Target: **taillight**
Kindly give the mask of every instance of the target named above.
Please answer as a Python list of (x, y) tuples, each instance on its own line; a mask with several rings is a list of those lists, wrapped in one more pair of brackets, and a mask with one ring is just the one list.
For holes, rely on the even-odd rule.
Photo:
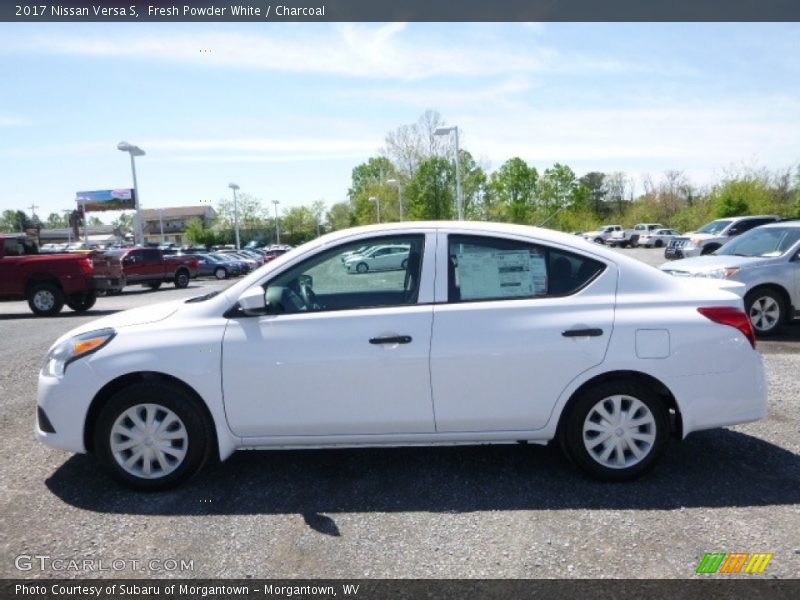
[(84, 257), (79, 260), (79, 265), (83, 273), (87, 276), (92, 276), (94, 273), (94, 267), (92, 262), (89, 257)]
[(698, 312), (712, 321), (721, 324), (733, 327), (741, 331), (750, 342), (753, 348), (757, 346), (754, 331), (750, 319), (746, 313), (736, 308), (722, 306), (724, 307), (703, 307), (697, 308)]

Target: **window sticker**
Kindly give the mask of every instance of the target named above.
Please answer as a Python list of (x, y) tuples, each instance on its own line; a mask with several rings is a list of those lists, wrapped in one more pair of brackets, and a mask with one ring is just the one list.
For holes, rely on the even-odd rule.
[(461, 253), (456, 255), (461, 299), (466, 300), (486, 298), (509, 298), (528, 297), (545, 294), (547, 285), (546, 269), (544, 256), (533, 250), (515, 250)]

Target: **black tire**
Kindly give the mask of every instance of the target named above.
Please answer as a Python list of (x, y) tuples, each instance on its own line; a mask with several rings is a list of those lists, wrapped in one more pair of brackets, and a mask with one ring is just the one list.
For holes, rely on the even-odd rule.
[(770, 287), (761, 287), (751, 290), (745, 297), (745, 310), (749, 317), (754, 330), (757, 335), (767, 337), (779, 332), (785, 320), (786, 311), (783, 297), (778, 291)]
[(638, 247), (638, 243), (639, 235), (632, 235), (629, 241), (630, 248), (634, 248)]
[(97, 295), (93, 292), (89, 292), (84, 294), (73, 294), (68, 297), (66, 303), (74, 312), (83, 312), (87, 311), (93, 307), (96, 301)]
[[(646, 387), (636, 382), (619, 380), (606, 382), (588, 389), (571, 404), (561, 426), (559, 434), (561, 445), (566, 454), (580, 469), (593, 478), (601, 481), (616, 482), (634, 479), (651, 469), (664, 450), (669, 436), (669, 414), (661, 400)], [(619, 398), (620, 414), (628, 414), (633, 410), (632, 416), (638, 419), (649, 416), (650, 420), (646, 424), (623, 427), (596, 419), (599, 415), (597, 408), (613, 413), (615, 398)], [(637, 457), (633, 451), (628, 435), (653, 436), (652, 443), (637, 439), (643, 445), (633, 444), (643, 456)], [(600, 462), (603, 452), (609, 452), (605, 460), (616, 463), (614, 468)], [(595, 431), (592, 425), (612, 430), (603, 434)], [(590, 449), (587, 444), (604, 437)], [(622, 461), (632, 463), (617, 466), (620, 456)], [(594, 457), (590, 450), (601, 453), (601, 457)], [(589, 432), (584, 432), (585, 425), (589, 425)]]
[(604, 242), (603, 238), (598, 237), (594, 239), (594, 242), (599, 244), (603, 245), (605, 244), (605, 240)]
[(152, 290), (157, 290), (161, 287), (162, 283), (163, 282), (154, 282), (152, 283), (144, 284)]
[(369, 266), (366, 263), (362, 262), (356, 266), (356, 271), (359, 273), (365, 273), (369, 270)]
[(179, 269), (176, 273), (174, 277), (174, 282), (175, 288), (179, 289), (183, 289), (188, 287), (191, 278), (189, 272), (185, 269)]
[(655, 240), (654, 245), (655, 248), (660, 248), (663, 246), (663, 242), (660, 240)]
[(52, 316), (58, 314), (61, 310), (65, 302), (65, 298), (61, 289), (54, 284), (43, 282), (32, 285), (27, 296), (27, 300), (30, 308), (33, 313), (39, 316)]
[(228, 278), (228, 274), (227, 270), (223, 267), (219, 267), (214, 270), (214, 275), (218, 280), (222, 280)]
[(719, 244), (709, 244), (711, 245), (704, 246), (702, 250), (701, 251), (701, 255), (708, 255), (714, 252), (721, 247)]
[[(180, 387), (166, 382), (139, 382), (123, 389), (112, 396), (99, 413), (94, 430), (94, 448), (96, 456), (109, 470), (112, 476), (126, 486), (142, 491), (160, 491), (174, 487), (197, 473), (209, 459), (213, 450), (213, 427), (196, 398)], [(132, 473), (139, 464), (144, 467), (145, 455), (134, 461), (129, 470), (123, 467), (120, 460), (134, 458), (136, 448), (118, 452), (119, 459), (112, 449), (112, 429), (119, 418), (124, 423), (123, 413), (138, 406), (142, 412), (146, 406), (154, 406), (157, 418), (159, 408), (163, 413), (171, 413), (179, 418), (182, 429), (186, 434), (185, 439), (166, 441), (161, 444), (178, 444), (171, 449), (184, 452), (183, 457), (168, 465), (172, 470), (161, 476), (156, 473), (149, 478)], [(165, 448), (157, 442), (151, 443), (155, 433), (146, 446), (149, 452), (154, 446)], [(114, 433), (114, 438), (122, 442), (126, 438)], [(168, 450), (162, 454), (174, 457)]]

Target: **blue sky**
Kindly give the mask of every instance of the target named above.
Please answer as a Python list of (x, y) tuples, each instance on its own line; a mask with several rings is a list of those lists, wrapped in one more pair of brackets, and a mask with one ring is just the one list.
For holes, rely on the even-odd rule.
[(125, 139), (148, 152), (136, 162), (143, 208), (196, 204), (230, 196), (229, 181), (265, 201), (279, 199), (282, 208), (323, 199), (329, 204), (345, 200), (352, 168), (380, 151), (387, 131), (415, 121), (428, 108), (439, 111), (447, 123), (460, 126), (463, 146), (491, 170), (517, 155), (542, 170), (556, 162), (568, 163), (579, 175), (591, 170), (624, 171), (636, 181), (649, 172), (656, 180), (664, 170), (682, 170), (697, 186), (713, 181), (734, 164), (784, 169), (800, 163), (800, 28), (799, 24), (400, 24), (289, 24), (267, 23), (215, 24), (0, 24), (0, 211), (38, 205), (39, 216), (73, 207), (76, 191), (131, 186), (130, 163), (115, 145)]

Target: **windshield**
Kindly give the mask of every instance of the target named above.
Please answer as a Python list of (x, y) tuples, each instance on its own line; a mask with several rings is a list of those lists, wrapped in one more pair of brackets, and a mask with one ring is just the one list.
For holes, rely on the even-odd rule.
[(697, 233), (717, 234), (723, 231), (733, 221), (727, 220), (717, 220), (707, 224), (701, 228), (697, 230)]
[(800, 239), (800, 227), (770, 227), (768, 228), (756, 228), (728, 242), (714, 253), (718, 255), (733, 255), (751, 257), (778, 257), (790, 250)]

